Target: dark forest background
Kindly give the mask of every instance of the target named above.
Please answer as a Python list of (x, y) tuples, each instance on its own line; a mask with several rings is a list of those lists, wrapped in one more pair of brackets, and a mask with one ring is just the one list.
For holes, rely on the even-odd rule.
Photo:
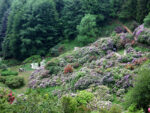
[(49, 51), (52, 47), (56, 45), (62, 41), (66, 40), (70, 41), (75, 40), (84, 45), (85, 45), (91, 42), (96, 38), (100, 36), (104, 32), (100, 29), (105, 26), (110, 22), (114, 20), (121, 20), (123, 21), (134, 20), (139, 23), (143, 23), (143, 19), (147, 16), (150, 11), (150, 0), (0, 0), (0, 45), (1, 55), (5, 58), (13, 58), (21, 60), (33, 55), (38, 55), (45, 56)]

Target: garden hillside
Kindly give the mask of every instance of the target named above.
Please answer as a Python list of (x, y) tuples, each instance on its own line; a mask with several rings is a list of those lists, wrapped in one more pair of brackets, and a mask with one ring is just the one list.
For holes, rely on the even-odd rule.
[(150, 0), (0, 0), (0, 113), (150, 113)]
[[(16, 60), (1, 60), (0, 92), (1, 98), (0, 102), (0, 106), (2, 113), (16, 112), (21, 113), (28, 113), (32, 112), (37, 113), (143, 113), (148, 111), (150, 103), (149, 104), (150, 94), (149, 96), (150, 91), (149, 87), (150, 79), (150, 51), (149, 44), (150, 29), (143, 26), (145, 25), (141, 25), (135, 29), (133, 33), (129, 33), (122, 27), (117, 27), (110, 37), (101, 37), (96, 41), (84, 47), (75, 47), (73, 50), (63, 53), (57, 57), (46, 57), (43, 61), (40, 56), (36, 55), (28, 58), (22, 62), (16, 62), (17, 66), (13, 65)], [(30, 66), (38, 64), (38, 66)]]

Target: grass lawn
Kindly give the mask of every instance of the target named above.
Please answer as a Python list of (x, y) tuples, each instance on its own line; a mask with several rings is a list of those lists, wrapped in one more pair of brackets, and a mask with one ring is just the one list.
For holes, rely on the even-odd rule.
[[(25, 78), (24, 79), (25, 85), (22, 87), (18, 89), (13, 89), (14, 92), (19, 93), (24, 93), (28, 87), (28, 81), (29, 77), (33, 71), (30, 67), (30, 64), (25, 64), (27, 65), (16, 66), (9, 68), (13, 71), (17, 71), (19, 73), (18, 74), (18, 76)], [(19, 71), (19, 68), (24, 68), (25, 70), (25, 72), (19, 72), (18, 71)]]
[(31, 76), (32, 71), (28, 71), (20, 73), (19, 74), (18, 76), (20, 76), (24, 78), (25, 85), (22, 87), (18, 89), (14, 89), (12, 90), (16, 93), (22, 93), (26, 92), (26, 91), (28, 87), (28, 81), (30, 74)]
[(123, 55), (124, 53), (124, 49), (117, 51), (118, 54)]
[[(30, 64), (25, 64), (27, 65), (21, 65), (10, 67), (11, 72), (12, 71), (14, 71), (18, 72), (18, 76), (19, 76), (24, 78), (24, 82), (26, 84), (22, 87), (17, 89), (11, 89), (12, 91), (18, 94), (26, 92), (26, 90), (28, 87), (28, 81), (29, 77), (33, 71), (30, 67)], [(24, 68), (25, 70), (25, 72), (19, 72), (19, 68)], [(0, 86), (3, 87), (8, 87), (4, 85), (5, 84), (0, 83)]]
[(133, 48), (137, 51), (147, 52), (150, 52), (150, 49), (145, 47), (139, 46), (137, 46)]

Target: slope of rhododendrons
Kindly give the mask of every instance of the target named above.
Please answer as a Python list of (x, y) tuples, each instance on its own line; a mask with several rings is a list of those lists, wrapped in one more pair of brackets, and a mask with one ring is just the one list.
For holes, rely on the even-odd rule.
[[(64, 54), (51, 60), (47, 63), (46, 67), (35, 71), (30, 77), (29, 82), (29, 88), (37, 88), (56, 87), (60, 87), (63, 89), (51, 91), (52, 93), (60, 97), (63, 95), (67, 95), (69, 91), (70, 92), (74, 93), (74, 91), (81, 90), (88, 90), (92, 87), (100, 87), (104, 86), (109, 89), (110, 89), (108, 93), (108, 98), (107, 95), (103, 101), (98, 97), (96, 97), (96, 102), (92, 102), (99, 106), (103, 106), (105, 102), (108, 108), (112, 103), (113, 94), (115, 94), (118, 100), (123, 102), (123, 98), (128, 89), (133, 86), (134, 77), (137, 75), (138, 69), (141, 65), (149, 59), (148, 54), (150, 55), (149, 52), (140, 51), (133, 48), (138, 44), (132, 35), (127, 33), (122, 33), (112, 37), (110, 37), (99, 39), (96, 42), (85, 47), (80, 48), (76, 47), (74, 50), (69, 53)], [(120, 49), (122, 49), (124, 53), (120, 54)]]
[[(147, 60), (146, 55), (146, 54), (140, 51), (135, 51), (131, 43), (125, 42), (127, 43), (123, 46), (126, 52), (126, 54), (122, 55), (117, 55), (117, 53), (113, 51), (113, 45), (121, 42), (116, 42), (110, 38), (104, 38), (98, 40), (94, 43), (89, 46), (81, 48), (79, 48), (68, 54), (59, 57), (54, 60), (50, 61), (47, 66), (50, 66), (45, 69), (36, 70), (31, 76), (30, 78), (29, 85), (30, 88), (43, 88), (51, 86), (53, 87), (58, 86), (70, 84), (68, 89), (86, 89), (93, 85), (97, 84), (98, 85), (111, 85), (111, 87), (115, 87), (113, 91), (117, 92), (120, 89), (125, 89), (125, 91), (128, 87), (132, 86), (132, 77), (136, 75), (135, 70), (136, 68)], [(78, 73), (84, 73), (85, 76), (78, 76)], [(128, 37), (126, 38), (130, 37), (126, 34), (124, 38)], [(47, 74), (48, 72), (50, 68), (50, 72), (51, 73)], [(52, 73), (52, 72), (51, 70), (52, 70), (57, 73)], [(122, 35), (118, 37), (119, 39)]]

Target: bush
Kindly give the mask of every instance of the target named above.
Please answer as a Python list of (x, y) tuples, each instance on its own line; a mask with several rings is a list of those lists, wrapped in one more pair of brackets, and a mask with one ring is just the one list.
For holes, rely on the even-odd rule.
[(60, 55), (62, 52), (63, 54), (64, 49), (65, 50), (64, 46), (61, 45), (58, 45), (54, 46), (54, 47), (50, 49), (50, 54), (49, 52), (50, 56), (56, 57)]
[(21, 62), (17, 60), (13, 59), (8, 59), (10, 60), (2, 60), (2, 63), (8, 66), (12, 66), (19, 65)]
[(138, 42), (141, 43), (145, 44), (150, 45), (150, 30), (149, 29), (145, 29), (139, 36), (138, 38)]
[(64, 113), (76, 113), (77, 107), (77, 103), (76, 99), (75, 99), (72, 97), (68, 96), (64, 96), (62, 99), (62, 104)]
[(139, 110), (137, 109), (135, 104), (134, 104), (130, 105), (130, 107), (128, 108), (128, 112), (126, 113), (144, 113), (143, 109)]
[(78, 72), (76, 76), (71, 82), (72, 87), (74, 87), (75, 84), (80, 78), (85, 76), (85, 73), (83, 72)]
[(70, 73), (74, 72), (73, 71), (73, 69), (71, 65), (70, 64), (68, 65), (64, 68), (64, 72), (65, 74)]
[(34, 55), (30, 57), (24, 60), (23, 63), (27, 64), (26, 63), (41, 62), (42, 60), (42, 59), (40, 55)]
[(0, 76), (0, 82), (5, 83), (6, 79), (4, 76)]
[(109, 113), (122, 113), (122, 110), (120, 106), (118, 105), (113, 105), (109, 111)]
[(91, 93), (86, 91), (80, 91), (78, 95), (75, 97), (77, 101), (79, 106), (83, 105), (87, 105), (94, 97), (95, 96)]
[(125, 99), (126, 101), (126, 106), (128, 107), (132, 104), (138, 105), (135, 107), (140, 108), (144, 108), (142, 109), (147, 110), (148, 106), (150, 102), (149, 103), (150, 97), (150, 89), (149, 85), (150, 83), (150, 79), (149, 72), (150, 74), (150, 69), (146, 67), (147, 68), (142, 68), (139, 73), (137, 77), (135, 78), (134, 87), (129, 90), (128, 94), (127, 94)]
[(4, 70), (1, 72), (1, 76), (8, 76), (13, 75), (17, 76), (18, 74), (19, 73), (14, 71), (8, 70)]
[(133, 59), (134, 58), (130, 55), (126, 55), (126, 56), (121, 57), (120, 62), (123, 63), (127, 63), (132, 61)]
[(14, 98), (14, 96), (12, 94), (9, 96), (10, 91), (8, 89), (4, 88), (0, 88), (0, 112), (3, 113), (11, 113), (12, 112), (11, 105), (9, 100), (12, 100), (11, 102), (15, 101), (14, 100), (14, 99), (10, 99), (13, 97)]
[(57, 74), (60, 70), (61, 69), (57, 66), (53, 66), (49, 68), (49, 73), (52, 74)]
[(11, 77), (7, 77), (5, 83), (9, 88), (19, 88), (23, 86), (24, 84), (24, 78), (22, 77), (10, 76)]
[(150, 27), (150, 13), (145, 17), (144, 22), (144, 26), (146, 27)]
[(48, 70), (49, 70), (49, 74), (56, 74), (61, 70), (59, 66), (58, 67), (59, 61), (56, 59), (54, 59), (50, 61), (46, 64), (45, 68)]
[(31, 91), (26, 94), (28, 95), (21, 96), (17, 98), (17, 103), (16, 101), (13, 105), (12, 103), (12, 109), (13, 113), (22, 113), (24, 111), (27, 113), (64, 113), (60, 110), (62, 110), (61, 104), (59, 102), (57, 98), (52, 95), (48, 93), (47, 94), (43, 94), (39, 92), (36, 90), (31, 90)]
[(5, 70), (8, 68), (6, 64), (3, 64), (1, 61), (0, 64), (0, 69)]
[(115, 104), (116, 105), (113, 105), (110, 109), (109, 111), (107, 108), (100, 109), (100, 113), (122, 113), (122, 110), (120, 106)]

